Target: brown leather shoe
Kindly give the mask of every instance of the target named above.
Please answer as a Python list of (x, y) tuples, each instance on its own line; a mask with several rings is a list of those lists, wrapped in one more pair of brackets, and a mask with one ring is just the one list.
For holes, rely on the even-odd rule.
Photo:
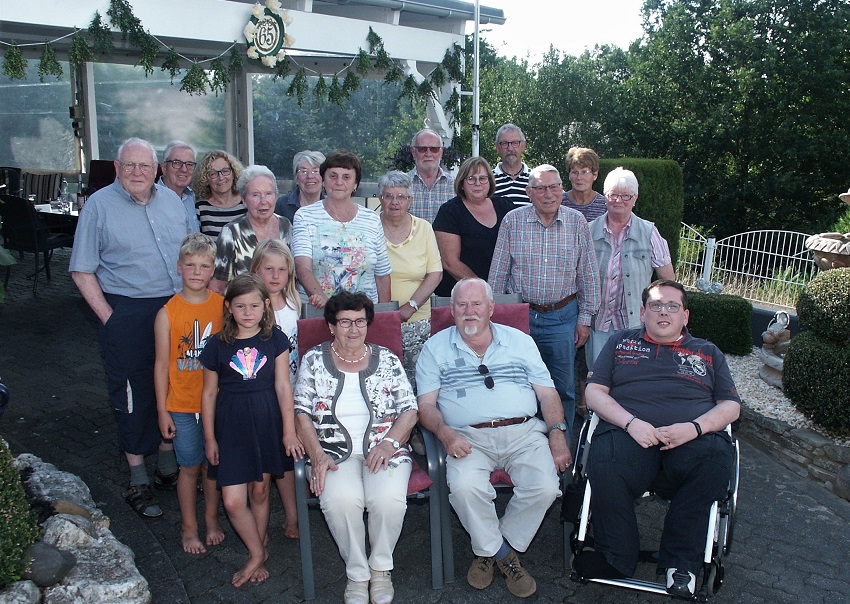
[(493, 572), (494, 558), (490, 557), (480, 557), (476, 556), (473, 560), (471, 565), (467, 574), (467, 580), (470, 586), (476, 589), (481, 590), (485, 589), (492, 583), (494, 571)]
[(512, 550), (504, 560), (495, 562), (505, 577), (507, 586), (510, 592), (514, 595), (521, 598), (526, 598), (532, 596), (536, 591), (536, 582), (526, 571), (521, 564), (516, 552)]

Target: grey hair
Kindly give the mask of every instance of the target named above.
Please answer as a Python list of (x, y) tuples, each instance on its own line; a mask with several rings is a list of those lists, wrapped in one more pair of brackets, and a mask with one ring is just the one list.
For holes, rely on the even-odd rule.
[(501, 135), (507, 131), (513, 130), (518, 132), (520, 136), (522, 141), (526, 141), (525, 135), (519, 127), (514, 124), (510, 123), (506, 123), (499, 128), (496, 134), (494, 143), (498, 144)]
[(395, 188), (397, 187), (406, 189), (408, 195), (410, 195), (412, 183), (410, 176), (402, 171), (394, 170), (385, 174), (379, 179), (377, 189), (379, 195), (383, 195), (384, 190), (387, 188)]
[(638, 195), (638, 182), (636, 177), (632, 171), (621, 167), (617, 167), (606, 175), (603, 187), (603, 191), (606, 196), (609, 193), (615, 188), (624, 188), (628, 190), (631, 195)]
[(298, 167), (302, 162), (306, 162), (318, 169), (321, 164), (325, 161), (326, 157), (323, 153), (316, 151), (305, 150), (296, 153), (293, 158), (292, 164), (293, 176), (294, 178), (297, 174)]
[(424, 134), (431, 134), (435, 136), (440, 142), (442, 148), (443, 144), (442, 138), (437, 132), (432, 129), (428, 128), (424, 128), (413, 135), (410, 145), (412, 147), (417, 146), (416, 142), (419, 137)]
[(115, 159), (120, 162), (123, 154), (129, 147), (138, 146), (146, 148), (150, 153), (153, 159), (154, 164), (158, 163), (157, 152), (151, 143), (143, 139), (134, 137), (127, 139), (120, 145)]
[(163, 161), (168, 161), (170, 155), (173, 150), (178, 149), (187, 149), (191, 151), (194, 157), (197, 154), (194, 148), (188, 144), (180, 140), (172, 140), (166, 145), (163, 155)]
[(237, 192), (244, 198), (247, 190), (247, 186), (257, 177), (266, 177), (270, 179), (273, 184), (275, 197), (277, 197), (278, 193), (277, 181), (275, 176), (271, 170), (265, 166), (261, 165), (252, 165), (245, 168), (242, 172), (236, 184)]
[(453, 287), (451, 291), (451, 301), (454, 305), (456, 294), (462, 286), (473, 283), (478, 283), (484, 286), (488, 301), (494, 301), (493, 292), (491, 286), (484, 280), (476, 277), (474, 278), (464, 278), (458, 281)]
[(554, 172), (560, 180), (561, 178), (560, 174), (557, 168), (552, 165), (548, 164), (542, 164), (537, 166), (530, 171), (529, 178), (529, 186), (531, 186), (539, 180), (543, 173), (548, 172)]

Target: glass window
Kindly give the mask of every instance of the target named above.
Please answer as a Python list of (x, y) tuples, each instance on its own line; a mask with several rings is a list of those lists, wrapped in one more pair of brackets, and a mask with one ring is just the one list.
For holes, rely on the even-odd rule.
[(27, 79), (13, 81), (0, 72), (0, 131), (4, 134), (0, 139), (0, 165), (26, 169), (49, 170), (75, 170), (74, 136), (69, 113), (72, 96), (68, 73), (68, 62), (61, 62), (63, 76), (59, 81), (53, 76), (47, 76), (44, 82), (39, 82), (38, 71), (39, 60), (29, 59), (27, 66)]
[[(255, 75), (253, 81), (253, 117), (255, 162), (269, 167), (279, 179), (293, 179), (291, 161), (296, 152), (307, 149), (320, 151), (327, 154), (337, 149), (346, 149), (358, 155), (362, 161), (364, 181), (375, 181), (392, 167), (392, 159), (399, 144), (409, 142), (413, 134), (421, 128), (425, 117), (425, 104), (400, 98), (401, 84), (388, 85), (379, 80), (362, 80), (361, 86), (341, 107), (326, 101), (318, 103), (312, 93), (317, 78), (308, 78), (310, 89), (302, 105), (298, 105), (297, 99), (285, 95), (292, 77), (276, 80), (271, 75)], [(329, 78), (325, 77), (326, 83), (330, 86)]]
[(142, 67), (96, 63), (94, 67), (95, 95), (98, 126), (99, 155), (101, 159), (113, 159), (121, 143), (129, 137), (139, 137), (150, 141), (161, 155), (169, 141), (179, 139), (193, 146), (198, 154), (214, 148), (225, 148), (225, 130), (224, 96), (210, 93), (204, 96), (191, 95), (180, 90), (180, 79), (185, 71), (176, 77), (173, 85), (169, 74), (158, 69), (146, 78)]

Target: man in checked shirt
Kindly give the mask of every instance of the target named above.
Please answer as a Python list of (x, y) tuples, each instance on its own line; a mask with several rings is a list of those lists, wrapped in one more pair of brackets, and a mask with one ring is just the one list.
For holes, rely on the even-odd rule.
[(519, 293), (530, 306), (530, 332), (552, 377), (563, 404), (570, 436), (575, 415), (574, 359), (576, 349), (588, 339), (591, 316), (597, 311), (601, 299), (598, 267), (588, 224), (581, 214), (561, 205), (563, 186), (559, 171), (553, 165), (543, 164), (531, 170), (527, 189), (532, 205), (515, 210), (506, 215), (500, 228), (488, 280), (495, 293)]

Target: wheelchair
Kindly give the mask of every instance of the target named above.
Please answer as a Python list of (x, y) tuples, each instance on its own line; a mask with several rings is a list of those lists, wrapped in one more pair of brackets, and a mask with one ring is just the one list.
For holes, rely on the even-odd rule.
[[(731, 446), (735, 449), (731, 478), (724, 497), (712, 503), (706, 534), (702, 571), (697, 578), (697, 584), (693, 600), (704, 603), (721, 588), (724, 580), (724, 559), (731, 549), (737, 500), (739, 476), (739, 443), (733, 436)], [(566, 485), (562, 505), (562, 522), (572, 524), (573, 528), (569, 538), (569, 545), (574, 559), (587, 547), (592, 546), (592, 520), (590, 512), (591, 487), (587, 479), (587, 465), (592, 437), (600, 418), (591, 412), (581, 427), (572, 472), (572, 480)], [(615, 579), (584, 577), (576, 570), (574, 562), (570, 569), (570, 579), (585, 584), (589, 582), (609, 585), (649, 593), (668, 595), (664, 583), (634, 578)], [(653, 562), (655, 552), (641, 551), (640, 562)], [(732, 437), (731, 427), (727, 426), (726, 431)], [(649, 491), (643, 496), (656, 495)], [(565, 558), (569, 558), (569, 553), (565, 551)]]

